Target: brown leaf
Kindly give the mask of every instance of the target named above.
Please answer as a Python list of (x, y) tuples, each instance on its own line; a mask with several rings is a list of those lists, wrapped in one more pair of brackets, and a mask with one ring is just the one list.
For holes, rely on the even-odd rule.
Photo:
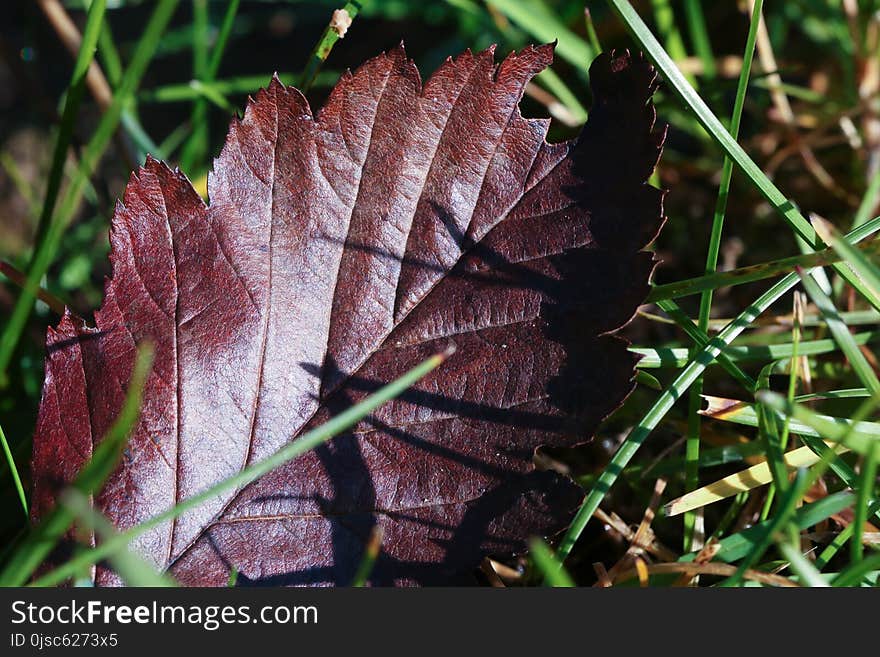
[[(632, 388), (634, 359), (623, 340), (605, 334), (627, 322), (646, 293), (654, 259), (643, 249), (662, 223), (662, 193), (644, 183), (658, 158), (665, 131), (654, 131), (654, 71), (640, 56), (602, 54), (591, 67), (594, 102), (589, 122), (575, 142), (546, 144), (547, 120), (524, 119), (517, 108), (526, 82), (552, 60), (552, 46), (530, 47), (496, 65), (492, 49), (447, 60), (424, 84), (401, 46), (344, 75), (316, 118), (301, 93), (274, 80), (233, 124), (209, 182), (210, 206), (206, 207), (183, 175), (152, 159), (133, 175), (112, 220), (112, 273), (93, 329), (69, 313), (49, 335), (46, 377), (34, 443), (35, 515), (41, 516), (82, 465), (119, 410), (138, 342), (149, 338), (157, 349), (140, 419), (123, 461), (95, 503), (121, 529), (131, 527), (272, 453), (454, 340), (459, 350), (445, 365), (409, 392), (338, 438), (255, 482), (143, 535), (134, 547), (187, 585), (224, 585), (233, 566), (241, 584), (348, 584), (357, 568), (373, 526), (384, 530), (383, 549), (370, 580), (375, 584), (449, 582), (476, 567), (484, 554), (517, 551), (529, 535), (557, 532), (569, 519), (583, 492), (567, 478), (533, 468), (532, 455), (540, 445), (569, 446), (588, 440), (600, 421), (619, 405)], [(99, 567), (97, 583), (115, 583), (116, 575)]]

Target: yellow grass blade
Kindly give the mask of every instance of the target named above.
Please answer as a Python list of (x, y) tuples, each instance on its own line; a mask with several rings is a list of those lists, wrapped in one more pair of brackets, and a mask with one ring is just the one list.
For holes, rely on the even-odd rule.
[[(763, 462), (686, 494), (670, 502), (664, 506), (665, 516), (674, 516), (721, 500), (772, 482), (772, 477), (768, 464)], [(802, 447), (787, 452), (784, 456), (784, 463), (791, 469), (810, 466), (816, 463), (820, 458), (808, 447)], [(847, 448), (829, 443), (825, 443), (830, 447), (834, 448), (838, 454), (849, 451)]]

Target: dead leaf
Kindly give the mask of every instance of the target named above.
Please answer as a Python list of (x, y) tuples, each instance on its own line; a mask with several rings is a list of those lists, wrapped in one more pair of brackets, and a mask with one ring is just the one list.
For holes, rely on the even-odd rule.
[[(132, 527), (279, 449), (454, 340), (459, 350), (442, 368), (344, 435), (259, 480), (139, 537), (134, 548), (186, 585), (225, 585), (233, 568), (239, 584), (349, 584), (375, 526), (383, 530), (382, 550), (371, 576), (371, 584), (448, 583), (476, 568), (484, 554), (520, 551), (527, 536), (552, 534), (565, 526), (583, 493), (570, 479), (533, 468), (532, 455), (539, 445), (568, 446), (584, 442), (632, 389), (634, 359), (621, 339), (606, 335), (629, 320), (646, 293), (654, 259), (642, 250), (662, 224), (662, 193), (645, 184), (659, 156), (664, 130), (654, 130), (654, 72), (642, 58), (623, 53), (601, 55), (591, 67), (594, 101), (591, 118), (577, 141), (546, 144), (547, 120), (522, 118), (518, 108), (525, 84), (552, 60), (552, 46), (529, 47), (495, 65), (492, 49), (448, 60), (424, 83), (400, 46), (341, 78), (317, 118), (300, 92), (273, 80), (234, 122), (208, 182), (210, 206), (206, 206), (184, 176), (151, 159), (133, 175), (112, 220), (112, 274), (93, 328), (70, 313), (49, 333), (45, 383), (34, 444), (35, 516), (42, 516), (86, 460), (120, 408), (138, 342), (149, 338), (156, 346), (156, 363), (147, 385), (141, 418), (122, 463), (94, 503), (120, 530)], [(101, 566), (96, 583), (117, 583), (116, 576)]]

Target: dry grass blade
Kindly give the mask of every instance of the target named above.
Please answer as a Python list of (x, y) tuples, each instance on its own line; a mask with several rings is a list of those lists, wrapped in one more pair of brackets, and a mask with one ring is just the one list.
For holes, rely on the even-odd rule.
[[(39, 5), (61, 41), (73, 57), (77, 56), (82, 40), (82, 35), (62, 4), (59, 0), (38, 0)], [(92, 96), (102, 110), (106, 110), (112, 101), (113, 94), (109, 84), (97, 61), (93, 60), (90, 65), (86, 77), (86, 83)]]
[[(772, 482), (772, 475), (768, 463), (763, 462), (688, 493), (666, 504), (664, 510), (666, 516), (675, 516), (690, 510), (703, 507), (709, 504), (722, 500), (740, 493), (749, 491)], [(790, 469), (808, 467), (818, 462), (820, 458), (809, 447), (802, 447), (785, 453), (784, 458), (785, 465)], [(848, 452), (847, 448), (831, 443), (826, 443), (839, 453)]]
[(650, 527), (654, 519), (667, 483), (665, 479), (661, 478), (656, 481), (651, 499), (644, 513), (638, 528), (632, 536), (628, 549), (620, 559), (608, 572), (609, 577), (613, 580), (617, 573), (634, 564), (639, 568), (639, 563), (645, 561), (641, 558), (647, 551), (645, 546), (652, 544), (654, 537)]
[[(701, 575), (709, 575), (726, 577), (735, 574), (737, 567), (724, 563), (713, 563), (699, 564), (695, 562), (687, 563), (662, 563), (645, 565), (645, 569), (649, 575), (683, 574), (691, 577)], [(744, 579), (751, 580), (763, 584), (780, 587), (798, 587), (798, 584), (784, 577), (749, 569), (743, 575)], [(635, 567), (629, 570), (619, 573), (614, 582), (616, 584), (639, 577), (639, 570)]]
[[(634, 544), (635, 536), (635, 531), (624, 522), (615, 512), (608, 514), (600, 508), (593, 514), (598, 520), (621, 536), (625, 540)], [(651, 536), (652, 540), (647, 542), (636, 545), (661, 561), (673, 561), (677, 559), (678, 555), (655, 539)]]

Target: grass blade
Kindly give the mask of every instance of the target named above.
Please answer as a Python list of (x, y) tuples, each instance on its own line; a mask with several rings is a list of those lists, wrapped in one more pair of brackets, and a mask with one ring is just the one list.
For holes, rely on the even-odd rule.
[(49, 224), (42, 241), (38, 243), (28, 273), (27, 284), (18, 299), (0, 338), (0, 388), (4, 385), (8, 367), (28, 319), (39, 288), (39, 283), (51, 265), (65, 229), (76, 212), (84, 190), (119, 122), (122, 112), (133, 96), (142, 77), (158, 46), (162, 34), (177, 6), (179, 0), (159, 0), (141, 38), (138, 43), (135, 52), (110, 105), (104, 113), (93, 135), (82, 156), (79, 170), (69, 185), (58, 211)]
[[(723, 354), (733, 362), (779, 360), (789, 358), (795, 353), (794, 343), (780, 343), (771, 345), (725, 346)], [(643, 356), (637, 365), (643, 369), (680, 368), (685, 366), (689, 360), (690, 351), (685, 348), (656, 348), (632, 347), (629, 351)], [(831, 338), (798, 342), (797, 353), (801, 356), (812, 356), (832, 353), (840, 350), (839, 344)], [(856, 333), (851, 336), (856, 345), (872, 344), (880, 340), (880, 330)]]
[(832, 225), (816, 215), (811, 215), (814, 227), (823, 240), (831, 246), (834, 251), (838, 253), (861, 283), (857, 290), (874, 308), (880, 310), (880, 269), (859, 249), (848, 243)]
[(192, 170), (193, 166), (204, 158), (208, 149), (208, 108), (204, 100), (210, 101), (229, 114), (233, 114), (235, 110), (226, 98), (211, 85), (215, 78), (224, 54), (239, 5), (241, 0), (234, 0), (228, 3), (222, 24), (208, 62), (207, 53), (208, 29), (209, 25), (208, 6), (206, 0), (197, 0), (193, 6), (194, 16), (194, 37), (193, 44), (194, 76), (190, 84), (201, 96), (195, 99), (190, 120), (192, 132), (183, 148), (180, 160), (180, 167), (186, 171)]
[[(798, 278), (797, 274), (789, 274), (772, 286), (723, 329), (688, 363), (669, 388), (661, 394), (639, 423), (630, 431), (584, 500), (559, 546), (557, 555), (561, 562), (565, 560), (585, 527), (612, 485), (646, 439), (674, 404), (711, 362), (766, 309), (797, 284)], [(847, 235), (847, 239), (857, 243), (870, 233), (861, 226)]]
[[(832, 442), (863, 455), (874, 449), (880, 442), (877, 432), (880, 428), (880, 424), (861, 420), (867, 413), (867, 409), (872, 409), (880, 401), (878, 397), (869, 397), (850, 419), (839, 418), (821, 415), (801, 404), (790, 402), (784, 397), (775, 393), (764, 391), (758, 396), (761, 403), (792, 418), (791, 432), (802, 433), (795, 428), (795, 420), (809, 428), (804, 434), (820, 437), (826, 442)], [(848, 483), (855, 485), (854, 480)]]
[(878, 448), (876, 444), (865, 453), (863, 460), (857, 489), (857, 499), (854, 508), (854, 516), (852, 524), (854, 528), (853, 539), (851, 544), (852, 550), (852, 562), (858, 562), (864, 558), (864, 551), (863, 538), (865, 525), (867, 521), (867, 512), (869, 504), (874, 497), (878, 465)]
[(760, 535), (748, 552), (739, 563), (736, 573), (719, 585), (724, 587), (737, 586), (742, 582), (743, 576), (763, 555), (773, 542), (776, 533), (783, 528), (796, 509), (798, 503), (815, 479), (807, 474), (806, 470), (800, 469), (790, 487), (780, 498), (776, 515), (763, 527)]
[[(743, 492), (749, 491), (775, 481), (768, 462), (763, 462), (685, 494), (671, 501), (664, 506), (664, 514), (669, 518), (728, 498)], [(821, 459), (808, 447), (801, 447), (783, 454), (783, 462), (787, 469), (810, 467)], [(844, 447), (840, 451), (847, 451)]]
[(681, 396), (713, 360), (721, 353), (725, 346), (734, 340), (753, 320), (797, 283), (797, 275), (790, 274), (770, 288), (695, 355), (671, 385), (658, 398), (642, 419), (628, 434), (585, 499), (562, 540), (557, 553), (560, 561), (566, 558), (589, 520), (620, 473), (626, 466), (653, 430)]
[[(854, 523), (850, 522), (847, 526), (842, 529), (837, 535), (816, 558), (815, 565), (817, 569), (822, 570), (851, 537), (854, 531)], [(880, 513), (880, 500), (875, 499), (868, 505), (867, 512), (867, 516), (873, 516)]]
[[(153, 351), (152, 346), (140, 346), (138, 351), (130, 383), (119, 415), (100, 443), (95, 447), (91, 458), (80, 471), (71, 487), (87, 497), (97, 492), (116, 467), (130, 434), (140, 415), (140, 404), (144, 386), (152, 363)], [(63, 505), (59, 505), (33, 530), (9, 560), (0, 575), (0, 586), (22, 586), (39, 565), (43, 562), (74, 520), (74, 514)], [(77, 568), (72, 574), (80, 572)]]
[[(796, 510), (790, 523), (800, 530), (806, 529), (821, 522), (835, 514), (839, 513), (853, 504), (854, 496), (848, 492), (838, 492), (827, 496), (813, 503), (807, 504)], [(746, 555), (763, 534), (770, 521), (765, 521), (719, 540), (719, 552), (714, 556), (716, 560), (731, 562), (737, 561)], [(679, 560), (684, 562), (693, 561), (698, 554), (693, 552), (682, 556)]]
[(799, 576), (799, 581), (804, 585), (811, 587), (828, 587), (829, 584), (816, 567), (796, 548), (789, 543), (782, 541), (777, 546), (784, 558), (788, 560), (792, 571)]
[(880, 396), (880, 381), (871, 366), (855, 341), (846, 324), (840, 317), (833, 303), (810, 274), (805, 273), (799, 269), (798, 274), (801, 278), (802, 285), (824, 318), (832, 335), (862, 383), (873, 395)]
[(307, 93), (313, 84), (315, 79), (335, 44), (339, 39), (343, 37), (362, 7), (359, 2), (349, 1), (341, 9), (334, 11), (331, 20), (310, 55), (300, 80), (299, 87), (303, 94)]
[(4, 432), (0, 425), (0, 441), (13, 481), (17, 493), (22, 506), (25, 517), (29, 519), (29, 513), (27, 499), (25, 491), (11, 450)]
[(207, 66), (206, 73), (206, 80), (213, 81), (217, 75), (223, 55), (225, 52), (238, 10), (240, 4), (240, 0), (230, 0), (227, 4), (226, 11), (215, 41), (210, 60)]
[(703, 76), (710, 80), (714, 79), (717, 73), (714, 56), (702, 6), (701, 0), (684, 0), (685, 15), (694, 49), (703, 65)]
[(547, 43), (557, 41), (556, 51), (561, 58), (567, 61), (580, 71), (584, 71), (597, 54), (587, 42), (569, 29), (542, 0), (487, 0), (488, 4), (496, 9), (540, 43)]
[[(808, 268), (831, 265), (845, 259), (831, 247), (820, 251), (781, 259), (722, 272), (712, 273), (702, 276), (661, 285), (654, 285), (645, 302), (650, 303), (693, 295), (704, 291), (740, 285), (770, 278), (791, 272), (797, 266)], [(871, 241), (851, 248), (865, 255), (880, 255), (880, 241)], [(880, 229), (880, 216), (871, 221)]]
[[(851, 419), (819, 414), (796, 402), (789, 402), (784, 396), (766, 391), (761, 391), (759, 401), (778, 413), (777, 418), (780, 422), (786, 414), (791, 416), (790, 433), (838, 442), (843, 433), (851, 430), (856, 435), (863, 436), (865, 441), (880, 440), (880, 423), (861, 420), (857, 421)], [(757, 413), (753, 404), (705, 395), (710, 407), (702, 413), (715, 419), (753, 427), (758, 427)]]
[[(652, 0), (653, 12), (658, 31), (664, 40), (666, 51), (673, 60), (684, 61), (687, 57), (687, 52), (681, 35), (678, 28), (670, 0)], [(697, 79), (692, 74), (684, 74), (692, 86), (697, 87)]]
[(61, 185), (63, 171), (79, 108), (85, 89), (87, 75), (94, 57), (106, 9), (106, 0), (94, 0), (89, 7), (86, 24), (81, 43), (74, 65), (73, 73), (68, 87), (52, 158), (43, 205), (41, 210), (35, 235), (35, 243), (42, 243), (52, 217)]
[(365, 586), (374, 567), (381, 550), (383, 531), (381, 525), (375, 525), (372, 530), (366, 545), (364, 555), (352, 581), (351, 587), (358, 588)]
[[(173, 587), (178, 585), (169, 575), (158, 572), (152, 564), (126, 548), (121, 548), (108, 556), (108, 561), (127, 586), (144, 587)], [(95, 533), (99, 541), (106, 541), (115, 537), (118, 533), (115, 528), (104, 516), (94, 509), (88, 497), (73, 489), (68, 489), (61, 494), (61, 502), (76, 518), (82, 527)]]
[(868, 221), (871, 215), (874, 211), (880, 201), (880, 168), (871, 179), (854, 218), (853, 223), (853, 228), (857, 227)]
[[(197, 98), (193, 104), (190, 120), (191, 133), (182, 150), (179, 165), (182, 170), (194, 177), (193, 167), (204, 159), (208, 146), (208, 106), (203, 98)], [(192, 44), (192, 79), (199, 82), (206, 77), (208, 58), (207, 50), (208, 46), (209, 16), (207, 0), (192, 0), (192, 12), (193, 16), (192, 29), (193, 33)]]
[[(775, 414), (759, 404), (756, 409), (757, 411), (759, 434), (763, 439), (765, 447), (766, 463), (772, 476), (772, 482), (777, 492), (782, 494), (788, 487), (788, 469), (781, 440), (781, 437)], [(777, 366), (775, 362), (762, 368), (758, 381), (758, 388), (756, 394), (770, 389), (770, 375)], [(686, 489), (694, 489), (694, 485), (688, 485)]]
[(529, 549), (532, 560), (538, 570), (543, 576), (544, 581), (551, 587), (575, 587), (574, 581), (554, 554), (551, 548), (541, 538), (533, 538), (529, 543)]
[(609, 0), (612, 9), (626, 25), (633, 37), (666, 79), (667, 83), (685, 106), (691, 110), (701, 125), (757, 188), (765, 198), (782, 216), (795, 232), (811, 245), (817, 245), (817, 237), (811, 225), (796, 208), (754, 162), (725, 128), (685, 78), (628, 1), (624, 0)]
[(840, 573), (831, 581), (831, 586), (836, 587), (841, 587), (860, 586), (864, 577), (869, 573), (880, 568), (880, 552), (853, 564)]
[[(658, 307), (665, 311), (695, 342), (695, 346), (688, 353), (688, 359), (692, 356), (695, 348), (699, 348), (709, 343), (711, 339), (707, 334), (705, 328), (700, 328), (688, 317), (680, 307), (671, 300), (658, 302)], [(734, 379), (741, 383), (746, 390), (753, 392), (756, 386), (756, 382), (736, 365), (726, 353), (722, 352), (716, 359), (717, 363), (723, 366)]]

